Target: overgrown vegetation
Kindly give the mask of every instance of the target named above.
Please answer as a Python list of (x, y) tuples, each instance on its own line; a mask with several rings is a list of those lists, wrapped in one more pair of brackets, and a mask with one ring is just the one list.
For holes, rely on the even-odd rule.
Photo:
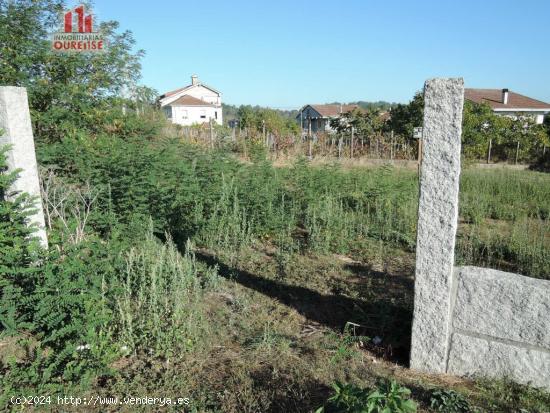
[[(174, 140), (105, 137), (68, 139), (38, 147), (49, 209), (62, 197), (65, 205), (49, 212), (50, 253), (27, 253), (4, 265), (3, 335), (17, 350), (3, 357), (3, 398), (22, 389), (62, 393), (71, 388), (96, 389), (105, 392), (143, 386), (127, 377), (145, 378), (149, 373), (139, 365), (144, 361), (161, 364), (166, 374), (174, 374), (172, 368), (216, 351), (215, 347), (248, 349), (273, 355), (295, 387), (304, 385), (302, 375), (314, 374), (322, 360), (332, 369), (322, 374), (322, 387), (342, 378), (336, 371), (360, 368), (366, 350), (390, 359), (405, 360), (409, 341), (413, 261), (416, 229), (417, 177), (413, 171), (389, 168), (345, 170), (337, 166), (313, 167), (303, 160), (288, 168), (276, 168), (260, 156), (251, 164), (242, 164), (225, 153), (198, 149)], [(461, 262), (502, 268), (544, 278), (549, 274), (548, 244), (549, 194), (548, 176), (539, 172), (464, 170), (462, 182), (460, 235), (457, 251)], [(188, 387), (201, 411), (217, 405), (229, 412), (256, 405), (268, 411), (282, 405), (266, 392), (262, 401), (221, 399), (199, 384)], [(300, 328), (312, 316), (321, 324), (310, 328), (318, 343), (313, 344), (314, 360), (309, 368), (292, 366), (291, 359), (301, 353)], [(259, 313), (250, 300), (258, 300), (258, 293), (281, 301), (276, 312)], [(286, 305), (296, 309), (302, 320), (282, 328), (278, 314)], [(263, 372), (255, 383), (235, 382), (234, 392), (251, 391), (268, 379)], [(29, 234), (22, 220), (4, 219), (5, 223), (20, 222), (18, 243), (23, 246)], [(375, 276), (393, 271), (406, 288)], [(321, 395), (297, 410), (320, 406)], [(243, 286), (236, 290), (223, 278), (233, 279)], [(289, 400), (305, 403), (296, 393)], [(258, 301), (270, 308), (271, 298)], [(248, 361), (255, 366), (259, 358)]]
[[(490, 412), (520, 411), (545, 412), (550, 404), (548, 393), (504, 381), (451, 380), (416, 374), (405, 369), (409, 350), (418, 188), (415, 171), (389, 167), (347, 169), (338, 164), (317, 167), (300, 157), (286, 167), (275, 167), (270, 161), (263, 141), (246, 141), (247, 163), (237, 159), (222, 145), (214, 149), (183, 142), (150, 104), (151, 90), (136, 87), (140, 54), (131, 53), (131, 34), (118, 32), (114, 22), (102, 27), (115, 49), (102, 57), (52, 55), (43, 36), (63, 2), (45, 1), (0, 2), (0, 46), (13, 58), (1, 61), (0, 82), (29, 87), (41, 175), (42, 191), (50, 248), (43, 251), (26, 224), (30, 203), (27, 195), (10, 191), (17, 172), (7, 173), (3, 151), (0, 161), (0, 410), (19, 410), (9, 400), (12, 395), (99, 395), (107, 397), (129, 395), (189, 397), (194, 412), (307, 412), (326, 404), (326, 411), (465, 411), (469, 408)], [(462, 177), (458, 261), (520, 272), (531, 277), (550, 277), (550, 179), (547, 174), (529, 171), (464, 169)], [(242, 112), (254, 133), (295, 133), (294, 124), (271, 111), (248, 113)], [(368, 134), (380, 127), (377, 118), (352, 118), (348, 120)], [(410, 119), (399, 126), (406, 132), (414, 123), (415, 111), (400, 107)], [(134, 88), (134, 99), (118, 99), (121, 88)], [(118, 411), (120, 406), (102, 406), (102, 411)]]

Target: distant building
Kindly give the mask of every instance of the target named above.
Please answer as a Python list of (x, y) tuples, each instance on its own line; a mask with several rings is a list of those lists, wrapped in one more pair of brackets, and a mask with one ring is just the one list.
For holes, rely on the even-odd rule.
[(173, 91), (167, 92), (159, 97), (159, 103), (168, 118), (174, 123), (182, 125), (187, 125), (207, 123), (211, 119), (221, 125), (223, 120), (222, 117), (222, 105), (220, 92), (200, 82), (194, 74), (191, 78), (191, 84), (187, 86)]
[(301, 108), (296, 118), (304, 131), (309, 130), (309, 125), (311, 121), (311, 129), (312, 133), (323, 132), (332, 132), (333, 130), (330, 126), (330, 120), (339, 118), (344, 114), (352, 111), (355, 109), (363, 110), (357, 105), (345, 105), (335, 104), (313, 105), (308, 104)]
[(532, 116), (537, 124), (543, 124), (544, 116), (550, 112), (550, 104), (504, 89), (476, 89), (466, 88), (464, 97), (468, 100), (479, 104), (484, 103), (488, 104), (496, 114), (507, 116), (516, 117), (522, 115)]

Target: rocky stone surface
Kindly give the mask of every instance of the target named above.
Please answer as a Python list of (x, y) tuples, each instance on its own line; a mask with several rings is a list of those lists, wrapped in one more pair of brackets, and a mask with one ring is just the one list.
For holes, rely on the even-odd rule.
[(516, 342), (518, 346), (525, 345), (540, 347), (550, 351), (550, 281), (530, 278), (515, 274), (490, 269), (474, 267), (460, 267), (455, 270), (458, 283), (457, 297), (453, 315), (453, 328), (512, 342)]
[(445, 373), (450, 329), (450, 321), (455, 238), (457, 228), (460, 163), (461, 131), (464, 87), (462, 79), (432, 79), (425, 82), (424, 95), (425, 102), (423, 132), (423, 141), (417, 238), (414, 312), (410, 362), (412, 368), (427, 371)]
[(455, 332), (452, 336), (449, 358), (448, 373), (464, 376), (477, 376), (497, 378), (508, 378), (517, 382), (543, 388), (550, 389), (550, 352), (531, 348), (527, 348), (498, 341), (491, 341), (483, 338), (466, 335)]
[(26, 89), (21, 87), (3, 86), (0, 90), (0, 147), (10, 144), (11, 148), (7, 153), (8, 171), (20, 169), (19, 177), (10, 190), (25, 192), (35, 197), (35, 203), (36, 213), (29, 217), (30, 223), (36, 225), (39, 229), (35, 234), (40, 240), (43, 246), (47, 247), (47, 236), (44, 228), (45, 224), (43, 213), (34, 143)]
[(475, 267), (454, 267), (454, 251), (457, 226), (463, 89), (463, 79), (433, 79), (426, 82), (423, 135), (423, 158), (421, 168), (416, 258), (415, 293), (410, 364), (412, 368), (435, 373), (448, 373), (468, 376), (507, 377), (518, 382), (550, 389), (550, 281), (534, 279), (500, 271)]

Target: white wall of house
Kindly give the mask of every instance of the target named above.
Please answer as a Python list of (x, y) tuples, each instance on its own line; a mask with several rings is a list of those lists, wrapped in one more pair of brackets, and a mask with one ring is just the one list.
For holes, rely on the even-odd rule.
[[(179, 92), (175, 93), (160, 100), (160, 104), (168, 118), (174, 123), (186, 126), (194, 124), (208, 123), (211, 119), (218, 124), (222, 124), (223, 122), (221, 94), (199, 83), (188, 86)], [(206, 103), (212, 105), (182, 105), (177, 103), (171, 104), (184, 95), (187, 95), (201, 100)], [(192, 83), (198, 82), (195, 76), (192, 77)]]
[(185, 91), (184, 95), (189, 95), (202, 100), (206, 102), (211, 103), (218, 105), (221, 105), (221, 97), (216, 93), (205, 87), (201, 85), (199, 85), (189, 89), (189, 90)]
[(545, 116), (548, 113), (544, 111), (534, 111), (530, 110), (522, 111), (495, 109), (494, 112), (498, 115), (507, 116), (515, 119), (521, 116), (529, 116), (534, 119), (536, 124), (542, 124)]
[[(174, 106), (165, 106), (165, 110), (169, 118), (173, 121), (171, 122), (185, 126), (189, 126), (193, 124), (200, 124), (209, 122), (211, 118), (215, 122), (220, 125), (222, 124), (222, 111), (221, 107), (207, 106), (183, 106), (178, 105)], [(170, 116), (168, 108), (171, 108), (171, 118)]]

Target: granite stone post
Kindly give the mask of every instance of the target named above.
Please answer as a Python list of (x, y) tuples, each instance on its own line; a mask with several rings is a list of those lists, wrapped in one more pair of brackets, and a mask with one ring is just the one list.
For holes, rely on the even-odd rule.
[(410, 366), (414, 369), (438, 373), (446, 373), (451, 329), (452, 302), (456, 285), (453, 276), (455, 237), (457, 229), (461, 142), (461, 130), (464, 93), (464, 83), (462, 78), (448, 79), (437, 78), (426, 81), (424, 88), (424, 111), (422, 161), (420, 169), (420, 188), (416, 253), (415, 291)]
[(29, 216), (29, 223), (36, 225), (38, 229), (35, 233), (44, 248), (48, 246), (41, 196), (33, 136), (26, 88), (6, 86), (0, 88), (0, 147), (7, 145), (11, 146), (7, 153), (8, 172), (19, 169), (19, 176), (10, 189), (15, 192), (25, 192), (34, 198), (34, 207), (36, 211), (33, 215)]

